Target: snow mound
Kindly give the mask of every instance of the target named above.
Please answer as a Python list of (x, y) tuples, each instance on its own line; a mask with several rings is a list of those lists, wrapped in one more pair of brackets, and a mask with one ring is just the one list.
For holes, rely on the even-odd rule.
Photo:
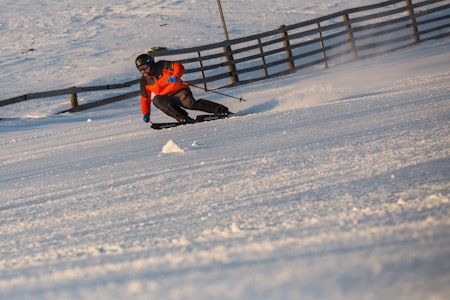
[(184, 153), (184, 150), (179, 146), (172, 140), (170, 139), (164, 146), (162, 150), (162, 153)]

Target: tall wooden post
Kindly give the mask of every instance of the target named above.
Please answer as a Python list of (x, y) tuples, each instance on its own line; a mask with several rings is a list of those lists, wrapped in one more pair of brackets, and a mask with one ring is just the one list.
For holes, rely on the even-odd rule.
[(353, 58), (356, 59), (358, 58), (358, 54), (356, 50), (356, 47), (352, 30), (350, 22), (349, 16), (350, 15), (347, 14), (343, 15), (343, 17), (344, 22), (346, 22), (345, 27), (346, 32), (347, 30), (347, 36), (349, 41), (350, 49), (351, 49)]
[[(230, 75), (230, 80), (231, 84), (234, 84), (239, 82), (238, 76), (237, 75), (236, 66), (235, 66), (231, 48), (230, 44), (229, 44), (223, 47), (223, 52), (227, 54), (225, 56), (225, 60), (228, 64), (227, 65), (227, 70), (229, 71)], [(225, 36), (227, 42), (229, 42), (229, 38), (227, 29), (220, 0), (217, 0), (217, 2), (222, 22), (222, 24)]]
[(236, 68), (233, 57), (231, 47), (232, 46), (228, 45), (223, 47), (223, 50), (226, 55), (225, 56), (225, 60), (228, 64), (227, 65), (227, 69), (230, 75), (230, 80), (231, 84), (234, 84), (239, 82), (239, 81)]
[(412, 0), (406, 0), (406, 5), (409, 7), (408, 12), (408, 13), (410, 17), (410, 22), (414, 38), (414, 42), (419, 42), (420, 40), (420, 38), (415, 16), (414, 11), (412, 7)]
[(283, 25), (279, 28), (282, 30), (281, 35), (283, 39), (283, 46), (286, 48), (285, 53), (286, 58), (288, 65), (288, 69), (294, 69), (295, 67), (293, 59), (293, 57), (289, 40), (289, 38), (286, 27), (287, 26)]

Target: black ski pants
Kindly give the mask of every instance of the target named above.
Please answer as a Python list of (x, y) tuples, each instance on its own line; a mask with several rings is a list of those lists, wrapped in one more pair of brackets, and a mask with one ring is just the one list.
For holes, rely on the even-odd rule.
[(206, 112), (211, 113), (216, 113), (220, 111), (225, 108), (223, 105), (210, 101), (202, 99), (195, 100), (192, 93), (189, 89), (181, 89), (171, 96), (164, 96), (160, 95), (154, 96), (153, 100), (153, 104), (159, 109), (166, 114), (174, 118), (178, 119), (181, 117), (187, 116), (188, 114), (183, 108), (191, 110), (197, 110)]

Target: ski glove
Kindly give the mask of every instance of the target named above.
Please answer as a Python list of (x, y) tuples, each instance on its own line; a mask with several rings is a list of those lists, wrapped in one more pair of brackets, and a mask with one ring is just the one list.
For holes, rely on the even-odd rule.
[(143, 116), (143, 120), (145, 123), (149, 123), (150, 121), (150, 114), (146, 113), (148, 114), (146, 114)]
[(177, 82), (177, 77), (175, 76), (169, 76), (167, 81), (170, 82)]

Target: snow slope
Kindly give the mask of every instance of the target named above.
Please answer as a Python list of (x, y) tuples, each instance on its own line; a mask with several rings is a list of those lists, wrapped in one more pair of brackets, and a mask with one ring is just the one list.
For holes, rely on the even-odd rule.
[[(446, 39), (421, 44), (390, 55), (326, 70), (313, 69), (280, 78), (223, 91), (249, 100), (242, 102), (212, 94), (205, 95), (228, 106), (238, 115), (229, 119), (155, 131), (141, 120), (137, 98), (75, 114), (51, 115), (68, 100), (35, 100), (0, 108), (1, 115), (38, 118), (0, 120), (0, 299), (445, 299), (450, 292), (450, 208), (449, 195), (450, 136), (450, 40)], [(89, 52), (91, 43), (105, 53), (124, 48), (115, 35), (134, 33), (136, 14), (126, 18), (126, 12), (140, 12), (141, 3), (137, 1), (69, 4), (47, 1), (36, 4), (44, 15), (42, 19), (23, 1), (7, 1), (1, 4), (14, 13), (24, 9), (25, 22), (37, 44), (44, 43), (31, 24), (44, 24), (45, 15), (57, 25), (46, 27), (50, 33), (67, 30), (57, 12), (89, 7), (93, 21), (72, 17), (72, 24), (92, 32), (93, 40), (81, 40), (79, 45), (69, 44), (68, 51), (48, 57), (36, 50), (15, 61), (26, 74), (14, 73), (7, 62), (23, 41), (9, 30), (12, 19), (2, 22), (2, 40), (6, 34), (11, 42), (2, 44), (2, 91), (12, 96), (20, 94), (13, 76), (26, 76), (29, 88), (44, 90), (75, 85), (79, 77), (89, 84), (134, 78), (136, 71), (129, 68), (131, 53), (139, 53), (139, 45), (115, 54), (116, 69), (103, 64), (104, 53)], [(157, 15), (187, 20), (198, 11), (201, 1), (158, 1), (146, 17)], [(288, 12), (291, 1), (246, 1), (250, 6), (260, 3), (274, 12), (268, 18), (306, 13), (297, 3), (293, 14)], [(359, 1), (304, 1), (315, 16), (344, 8)], [(186, 27), (194, 33), (207, 18), (199, 14)], [(58, 69), (74, 53), (79, 56), (67, 71)], [(219, 23), (197, 35), (199, 40), (208, 31), (219, 34), (221, 29)], [(168, 30), (169, 43), (174, 43), (180, 32)], [(152, 120), (168, 120), (159, 111), (154, 110)], [(234, 34), (247, 29), (231, 21)], [(246, 12), (247, 20), (254, 25), (259, 17)], [(77, 40), (74, 32), (67, 31), (63, 35)], [(243, 21), (243, 12), (229, 19)], [(120, 22), (114, 17), (113, 11), (120, 11)], [(42, 82), (33, 82), (33, 75), (41, 78)], [(106, 34), (107, 28), (116, 28), (115, 32)]]

